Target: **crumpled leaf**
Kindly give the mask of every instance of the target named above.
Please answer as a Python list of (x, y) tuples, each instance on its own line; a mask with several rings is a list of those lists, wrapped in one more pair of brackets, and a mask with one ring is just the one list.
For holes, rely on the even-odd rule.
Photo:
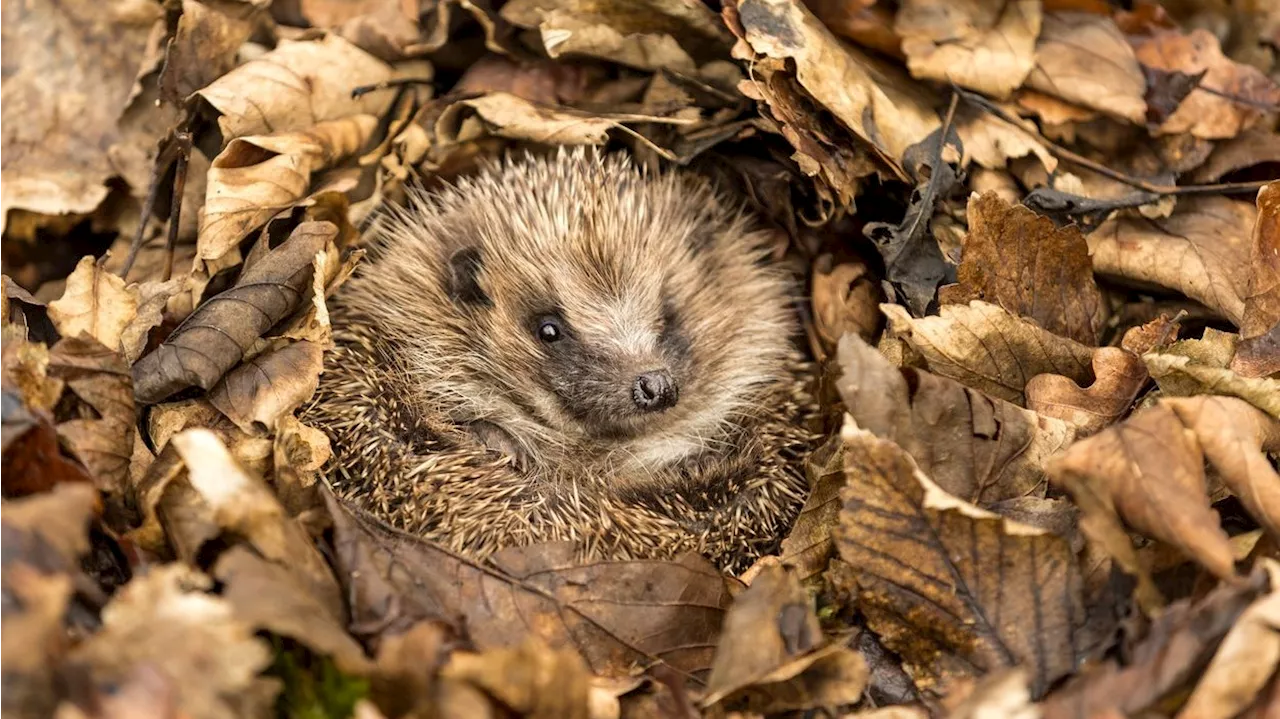
[(1063, 422), (1043, 417), (950, 380), (910, 368), (897, 369), (873, 347), (849, 335), (841, 343), (838, 356), (842, 373), (836, 384), (849, 414), (859, 426), (881, 438), (895, 442), (911, 456), (920, 470), (944, 490), (960, 499), (988, 508), (996, 502), (1043, 493), (1046, 483), (1042, 464), (1073, 441), (1073, 432)]
[(538, 30), (544, 47), (550, 57), (585, 56), (609, 60), (641, 70), (671, 69), (686, 73), (696, 73), (699, 59), (704, 60), (728, 46), (730, 38), (719, 18), (703, 4), (673, 0), (646, 0), (614, 6), (579, 0), (513, 0), (502, 6), (501, 16), (514, 25)]
[(867, 265), (860, 261), (841, 263), (832, 267), (828, 261), (825, 265), (820, 257), (813, 267), (811, 297), (815, 329), (826, 350), (833, 350), (845, 333), (854, 333), (869, 341), (876, 335), (882, 321), (878, 307), (883, 298), (879, 286)]
[(969, 234), (957, 273), (959, 285), (942, 293), (941, 302), (959, 305), (974, 300), (982, 300), (998, 305), (1013, 314), (1031, 319), (1048, 331), (1087, 345), (1097, 345), (1103, 331), (1108, 309), (1093, 277), (1088, 245), (1076, 226), (1058, 228), (1048, 219), (1022, 206), (1010, 206), (991, 191), (968, 201)]
[(533, 635), (555, 648), (574, 647), (597, 675), (623, 676), (637, 663), (644, 665), (660, 660), (681, 673), (697, 675), (709, 669), (713, 651), (730, 597), (725, 578), (703, 559), (693, 556), (679, 561), (617, 561), (575, 565), (573, 545), (558, 543), (505, 550), (490, 558), (491, 566), (479, 565), (422, 540), (382, 527), (349, 512), (326, 490), (325, 495), (335, 525), (335, 548), (340, 575), (348, 579), (355, 634), (379, 636), (425, 619), (443, 620), (456, 629), (464, 626), (478, 650), (512, 646)]
[(1025, 385), (1033, 376), (1046, 373), (1062, 374), (1082, 385), (1090, 379), (1091, 348), (1055, 335), (1027, 321), (1016, 318), (995, 305), (973, 300), (967, 305), (945, 305), (940, 308), (940, 315), (914, 319), (900, 306), (885, 304), (880, 307), (889, 319), (888, 335), (901, 338), (922, 355), (930, 372), (958, 381), (993, 397), (1020, 404), (1024, 402)]
[(908, 0), (900, 5), (893, 28), (902, 39), (902, 51), (906, 54), (908, 67), (914, 77), (953, 83), (999, 98), (1006, 97), (1021, 85), (1037, 62), (1035, 50), (1042, 17), (1041, 3), (1036, 0), (1015, 0), (1011, 2), (982, 1), (961, 4), (938, 0)]
[(165, 320), (164, 314), (169, 302), (177, 295), (188, 289), (189, 277), (184, 276), (165, 281), (149, 281), (140, 283), (137, 288), (138, 298), (138, 309), (133, 319), (121, 332), (121, 349), (123, 357), (131, 364), (139, 359), (145, 351), (149, 340), (151, 331)]
[(1232, 138), (1252, 126), (1264, 115), (1260, 106), (1280, 104), (1280, 87), (1257, 68), (1232, 61), (1223, 54), (1216, 37), (1206, 29), (1198, 28), (1186, 34), (1176, 31), (1164, 31), (1136, 40), (1134, 44), (1137, 58), (1145, 67), (1162, 72), (1176, 72), (1191, 76), (1203, 75), (1196, 90), (1192, 90), (1178, 106), (1176, 111), (1159, 125), (1158, 132), (1170, 134), (1189, 133), (1197, 137), (1212, 139)]
[(801, 585), (796, 573), (780, 565), (763, 570), (743, 594), (737, 598), (725, 619), (724, 627), (703, 700), (703, 706), (721, 705), (725, 710), (769, 714), (786, 711), (798, 711), (853, 704), (859, 700), (867, 681), (868, 671), (865, 660), (855, 651), (837, 644), (826, 645), (810, 597)]
[(1096, 272), (1137, 282), (1154, 284), (1177, 291), (1214, 309), (1227, 319), (1238, 325), (1242, 320), (1250, 275), (1249, 244), (1257, 213), (1252, 205), (1219, 196), (1180, 198), (1177, 208), (1170, 217), (1157, 220), (1138, 217), (1118, 216), (1107, 221), (1087, 238)]
[(277, 687), (270, 681), (257, 676), (271, 662), (266, 643), (254, 636), (252, 627), (237, 618), (229, 602), (205, 592), (212, 586), (209, 578), (177, 562), (153, 567), (147, 574), (138, 576), (121, 588), (102, 612), (103, 628), (72, 651), (71, 660), (85, 665), (95, 683), (124, 683), (138, 666), (151, 665), (171, 681), (177, 692), (177, 703), (184, 715), (196, 719), (229, 719), (242, 716), (256, 716), (272, 705)]
[[(1014, 665), (1027, 667), (1032, 696), (1041, 696), (1055, 680), (1075, 670), (1075, 633), (1084, 621), (1081, 578), (1073, 551), (1065, 539), (979, 509), (949, 495), (925, 476), (902, 449), (849, 423), (844, 429), (847, 484), (842, 494), (845, 505), (835, 537), (837, 548), (854, 576), (858, 606), (886, 647), (898, 653), (919, 688), (944, 694), (951, 683)], [(1037, 617), (1033, 625), (1009, 622), (1008, 617)]]
[(1128, 666), (1121, 667), (1115, 660), (1107, 660), (1048, 697), (1042, 705), (1044, 719), (1068, 719), (1078, 717), (1137, 716), (1148, 710), (1165, 709), (1163, 701), (1173, 701), (1184, 692), (1188, 682), (1201, 674), (1205, 663), (1228, 631), (1259, 594), (1266, 575), (1260, 571), (1250, 583), (1221, 584), (1193, 606), (1187, 599), (1171, 607), (1161, 616), (1144, 641), (1127, 653), (1134, 659)]
[(1080, 438), (1094, 434), (1118, 420), (1129, 411), (1149, 377), (1142, 359), (1131, 352), (1113, 347), (1102, 347), (1094, 350), (1092, 363), (1094, 382), (1086, 388), (1069, 379), (1057, 374), (1043, 374), (1032, 378), (1026, 385), (1027, 407), (1042, 416), (1058, 418), (1076, 427), (1076, 436)]
[(1027, 78), (1026, 86), (1069, 102), (1139, 124), (1144, 123), (1146, 111), (1145, 95), (1146, 81), (1132, 49), (1113, 21), (1108, 16), (1077, 12), (1050, 12), (1045, 14), (1036, 51), (1037, 65)]
[(1238, 339), (1237, 335), (1217, 332), (1210, 328), (1206, 330), (1202, 340), (1183, 340), (1160, 350), (1143, 355), (1142, 360), (1164, 394), (1170, 396), (1192, 396), (1204, 394), (1239, 397), (1280, 420), (1280, 379), (1242, 377), (1228, 366), (1236, 352)]
[(466, 683), (484, 692), (523, 717), (534, 719), (589, 719), (589, 673), (581, 657), (570, 649), (553, 650), (531, 638), (515, 646), (491, 649), (481, 654), (459, 652), (452, 655), (439, 674), (443, 680)]
[(6, 47), (3, 93), (3, 170), (0, 194), (0, 230), (5, 226), (11, 209), (21, 208), (48, 215), (92, 212), (109, 193), (105, 183), (116, 171), (107, 153), (117, 136), (116, 121), (130, 95), (135, 78), (144, 63), (149, 35), (163, 14), (157, 4), (143, 0), (112, 0), (108, 2), (30, 3), (13, 0), (4, 2), (3, 43)]
[(392, 99), (389, 93), (368, 93), (357, 98), (350, 96), (353, 88), (391, 80), (394, 75), (388, 66), (336, 35), (326, 35), (314, 41), (282, 41), (273, 51), (240, 66), (201, 89), (198, 95), (220, 114), (217, 120), (224, 144), (234, 138), (269, 133), (277, 134), (304, 130), (318, 123), (353, 115), (381, 115)]
[(330, 222), (305, 222), (298, 225), (286, 241), (246, 269), (235, 286), (207, 301), (189, 317), (155, 350), (142, 358), (133, 367), (135, 395), (140, 403), (154, 404), (192, 386), (208, 390), (229, 370), (239, 362), (252, 342), (299, 306), (311, 282), (313, 259), (337, 234), (337, 227)]
[(93, 410), (89, 417), (64, 421), (57, 426), (58, 435), (64, 440), (74, 456), (90, 470), (98, 487), (112, 497), (112, 502), (123, 502), (127, 483), (135, 429), (135, 407), (128, 365), (117, 353), (84, 336), (63, 338), (50, 351), (50, 374), (64, 381), (68, 389)]
[(806, 91), (849, 129), (876, 149), (881, 158), (902, 177), (906, 177), (900, 164), (908, 148), (927, 138), (941, 123), (929, 100), (911, 83), (902, 79), (890, 68), (850, 45), (837, 40), (798, 0), (742, 0), (737, 9), (744, 32), (744, 40), (756, 54), (779, 60), (792, 59), (795, 63), (797, 80)]
[(61, 297), (48, 305), (49, 317), (63, 337), (76, 337), (83, 333), (93, 338), (109, 349), (120, 350), (123, 332), (136, 317), (140, 298), (137, 287), (127, 287), (123, 279), (109, 272), (91, 256), (83, 257), (67, 280), (66, 290)]
[(230, 372), (214, 387), (209, 396), (211, 403), (246, 433), (260, 433), (275, 426), (280, 418), (290, 414), (310, 398), (316, 390), (323, 365), (323, 347), (320, 343), (304, 340), (290, 343), (247, 360)]
[[(962, 141), (965, 153), (963, 164), (975, 162), (983, 169), (1002, 170), (1009, 166), (1011, 160), (1034, 155), (1048, 173), (1058, 168), (1058, 161), (1043, 144), (1035, 139), (1037, 135), (1033, 122), (1025, 121), (1018, 123), (1032, 132), (1027, 132), (992, 114), (966, 104), (957, 108), (955, 122), (956, 132)], [(976, 172), (970, 179), (973, 191), (982, 192)]]
[(379, 121), (372, 115), (355, 115), (321, 123), (302, 131), (233, 139), (212, 162), (209, 172), (206, 199), (197, 242), (197, 254), (201, 260), (214, 261), (233, 250), (253, 231), (290, 206), (306, 196), (313, 174), (359, 152), (372, 135)]
[(1260, 190), (1257, 200), (1258, 216), (1252, 239), (1249, 262), (1252, 271), (1248, 289), (1244, 299), (1243, 315), (1240, 326), (1241, 340), (1231, 364), (1231, 368), (1246, 377), (1260, 377), (1280, 373), (1280, 182), (1272, 182)]

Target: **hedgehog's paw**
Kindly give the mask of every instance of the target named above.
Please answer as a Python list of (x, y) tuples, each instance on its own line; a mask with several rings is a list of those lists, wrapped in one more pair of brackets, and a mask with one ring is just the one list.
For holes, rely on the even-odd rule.
[(482, 420), (470, 422), (468, 428), (478, 441), (488, 449), (509, 459), (512, 467), (521, 472), (527, 471), (531, 463), (529, 456), (511, 434), (496, 424)]

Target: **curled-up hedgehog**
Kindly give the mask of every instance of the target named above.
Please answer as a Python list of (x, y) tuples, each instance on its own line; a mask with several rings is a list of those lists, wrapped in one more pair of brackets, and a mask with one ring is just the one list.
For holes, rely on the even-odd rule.
[(811, 373), (796, 346), (795, 277), (771, 259), (771, 235), (756, 228), (749, 215), (695, 174), (643, 172), (619, 156), (563, 150), (551, 157), (507, 160), (438, 193), (414, 192), (405, 206), (387, 210), (373, 228), (370, 258), (330, 303), (337, 346), (303, 419), (326, 430), (335, 448), (328, 479), (340, 496), (388, 523), (477, 558), (507, 546), (573, 539), (594, 558), (667, 558), (689, 551), (702, 553), (727, 571), (739, 571), (763, 553), (775, 551), (808, 492), (801, 461), (813, 445)]

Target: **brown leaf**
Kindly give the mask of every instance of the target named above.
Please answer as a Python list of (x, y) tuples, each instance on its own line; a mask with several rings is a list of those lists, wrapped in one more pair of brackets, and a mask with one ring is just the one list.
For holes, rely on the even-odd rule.
[(1218, 182), (1227, 175), (1254, 168), (1261, 171), (1280, 163), (1280, 133), (1260, 127), (1243, 131), (1234, 137), (1215, 144), (1208, 158), (1187, 177), (1187, 181), (1194, 183), (1207, 183)]
[(260, 2), (218, 3), (213, 6), (207, 6), (195, 0), (181, 0), (182, 13), (170, 43), (166, 48), (164, 63), (159, 79), (160, 95), (164, 102), (176, 105), (183, 103), (189, 96), (235, 68), (238, 50), (252, 33), (265, 5)]
[(1189, 133), (1197, 137), (1212, 139), (1232, 138), (1256, 123), (1265, 113), (1258, 107), (1280, 103), (1280, 87), (1257, 68), (1235, 62), (1223, 55), (1216, 36), (1200, 27), (1187, 34), (1169, 30), (1138, 38), (1134, 43), (1137, 57), (1144, 67), (1163, 72), (1177, 72), (1192, 76), (1204, 73), (1197, 89), (1190, 92), (1177, 107), (1176, 111), (1159, 126), (1159, 133), (1172, 134)]
[(945, 303), (960, 304), (977, 299), (997, 304), (1013, 314), (1029, 318), (1045, 329), (1087, 345), (1096, 345), (1104, 328), (1107, 310), (1093, 276), (1088, 246), (1079, 229), (1074, 225), (1058, 228), (1048, 219), (1022, 206), (1010, 206), (993, 192), (969, 199), (968, 209), (969, 231), (958, 273), (959, 286), (939, 299)]
[(552, 58), (578, 55), (608, 60), (642, 70), (670, 69), (689, 74), (696, 72), (699, 60), (704, 61), (729, 45), (730, 38), (719, 18), (703, 4), (669, 0), (648, 0), (620, 5), (601, 4), (582, 0), (513, 0), (502, 6), (501, 16), (516, 26), (538, 30), (547, 53)]
[(455, 652), (441, 671), (442, 680), (466, 683), (493, 697), (519, 715), (533, 719), (589, 719), (588, 697), (590, 676), (580, 656), (569, 649), (554, 650), (531, 638), (514, 646), (491, 649), (481, 654)]
[(241, 716), (257, 716), (273, 702), (277, 685), (257, 676), (271, 661), (267, 644), (254, 636), (252, 627), (237, 618), (231, 606), (222, 598), (206, 593), (211, 585), (209, 578), (179, 563), (157, 566), (122, 587), (102, 612), (103, 628), (74, 650), (70, 659), (85, 666), (96, 683), (124, 683), (137, 667), (149, 664), (157, 669), (178, 688), (178, 703), (184, 715), (196, 719), (228, 719)]
[(260, 433), (273, 429), (279, 419), (291, 413), (315, 393), (323, 365), (323, 347), (318, 343), (302, 340), (268, 351), (246, 361), (229, 373), (214, 387), (209, 396), (211, 403), (246, 433)]
[(1249, 279), (1249, 239), (1257, 214), (1252, 205), (1220, 197), (1181, 197), (1176, 210), (1169, 218), (1156, 220), (1139, 217), (1117, 216), (1107, 221), (1088, 237), (1095, 270), (1100, 273), (1142, 283), (1151, 283), (1177, 291), (1214, 309), (1227, 319), (1238, 324), (1242, 320)]
[(1083, 384), (1090, 378), (1091, 348), (1053, 334), (1027, 321), (1019, 319), (994, 305), (974, 300), (967, 305), (945, 305), (940, 308), (940, 315), (914, 319), (901, 306), (885, 304), (880, 307), (889, 319), (888, 335), (901, 338), (922, 355), (930, 372), (954, 379), (993, 397), (1023, 404), (1026, 383), (1034, 376), (1045, 373), (1061, 374)]
[(3, 44), (9, 48), (5, 53), (2, 151), (5, 158), (0, 193), (0, 230), (14, 208), (23, 208), (49, 215), (92, 212), (109, 194), (105, 182), (116, 173), (107, 151), (117, 137), (116, 121), (130, 95), (134, 80), (144, 64), (148, 38), (162, 14), (160, 6), (143, 0), (110, 0), (104, 3), (83, 1), (50, 5), (7, 0), (4, 4)]
[(140, 298), (137, 287), (126, 287), (124, 280), (106, 270), (90, 256), (85, 256), (67, 280), (66, 289), (61, 298), (48, 304), (49, 317), (63, 337), (76, 337), (85, 333), (111, 350), (120, 350), (123, 333), (136, 316)]
[(1026, 80), (1028, 87), (1070, 102), (1139, 124), (1145, 121), (1146, 105), (1144, 100), (1146, 82), (1133, 51), (1110, 17), (1078, 12), (1050, 12), (1045, 15), (1036, 51), (1037, 65)]
[(1042, 416), (1058, 418), (1076, 427), (1076, 436), (1080, 438), (1094, 434), (1118, 420), (1129, 411), (1138, 394), (1150, 378), (1142, 359), (1128, 351), (1113, 347), (1103, 347), (1094, 350), (1092, 366), (1095, 379), (1091, 385), (1084, 387), (1061, 375), (1051, 374), (1037, 375), (1026, 384), (1027, 407)]
[[(966, 105), (958, 108), (955, 120), (955, 129), (962, 142), (965, 154), (963, 163), (976, 162), (982, 168), (1002, 170), (1008, 166), (1011, 160), (1033, 155), (1049, 173), (1058, 168), (1058, 161), (1041, 142), (1035, 139), (1038, 135), (1033, 122), (1023, 121), (1019, 124), (1031, 132), (1020, 129), (988, 112)], [(971, 184), (975, 192), (981, 192), (977, 177), (973, 177)], [(1017, 115), (1010, 111), (1010, 116)]]
[(92, 410), (85, 419), (74, 419), (60, 423), (56, 429), (75, 457), (87, 467), (95, 478), (97, 486), (111, 497), (113, 503), (124, 502), (136, 420), (132, 386), (128, 365), (117, 353), (82, 335), (62, 339), (51, 349), (49, 370), (52, 375), (65, 381), (67, 388)]
[(858, 605), (886, 647), (899, 653), (919, 687), (945, 694), (950, 683), (1018, 664), (1027, 667), (1032, 696), (1042, 695), (1055, 680), (1075, 670), (1075, 634), (1084, 619), (1080, 573), (1070, 546), (1062, 538), (979, 509), (949, 495), (918, 470), (908, 455), (895, 445), (849, 426), (844, 431), (847, 485), (842, 495), (845, 505), (835, 540), (841, 556), (850, 565), (858, 587)]
[(165, 281), (150, 281), (141, 283), (137, 288), (138, 296), (138, 304), (137, 313), (121, 333), (121, 350), (124, 357), (130, 364), (137, 361), (145, 351), (153, 329), (164, 321), (166, 307), (174, 297), (188, 289), (189, 277), (180, 277)]
[(878, 437), (895, 442), (909, 454), (921, 470), (946, 491), (964, 500), (985, 507), (1004, 500), (1043, 493), (1046, 485), (1042, 462), (1071, 443), (1074, 434), (1066, 425), (973, 390), (954, 381), (912, 369), (897, 369), (872, 347), (850, 336), (841, 342), (838, 358), (842, 373), (837, 385), (852, 420)]
[(838, 645), (825, 646), (812, 601), (793, 570), (775, 565), (764, 570), (734, 603), (727, 616), (703, 700), (703, 706), (719, 705), (728, 711), (746, 711), (765, 714), (854, 704), (858, 701), (866, 684), (868, 672), (865, 660), (857, 652)]
[(949, 3), (944, 0), (908, 0), (900, 5), (893, 28), (901, 38), (909, 69), (914, 77), (952, 83), (999, 98), (1006, 97), (1021, 85), (1036, 63), (1036, 40), (1040, 32), (1042, 12), (1040, 3), (1034, 0), (1017, 0), (1013, 2), (978, 2), (962, 4)]
[(1192, 607), (1186, 600), (1173, 606), (1162, 615), (1144, 641), (1127, 653), (1134, 658), (1129, 665), (1122, 667), (1114, 660), (1109, 660), (1084, 674), (1048, 697), (1042, 706), (1044, 719), (1068, 719), (1078, 717), (1115, 717), (1138, 716), (1158, 708), (1166, 713), (1166, 700), (1175, 706), (1192, 681), (1198, 676), (1223, 637), (1259, 594), (1265, 583), (1266, 574), (1260, 571), (1250, 583), (1220, 585)]
[(199, 91), (198, 95), (219, 113), (218, 124), (225, 145), (231, 139), (245, 136), (301, 131), (323, 122), (354, 115), (380, 116), (392, 99), (391, 93), (368, 93), (353, 99), (350, 92), (358, 86), (376, 84), (393, 78), (393, 73), (388, 66), (339, 37), (330, 34), (313, 41), (282, 40), (274, 50), (227, 73)]
[(815, 263), (812, 275), (811, 300), (815, 329), (826, 350), (831, 352), (846, 333), (853, 333), (869, 341), (879, 332), (881, 321), (878, 305), (883, 299), (882, 291), (867, 265), (861, 261), (845, 262), (831, 267), (829, 256), (824, 264), (822, 257)]
[(1246, 377), (1261, 377), (1280, 373), (1280, 182), (1272, 182), (1260, 190), (1257, 200), (1258, 216), (1253, 235), (1250, 255), (1251, 279), (1244, 300), (1244, 308), (1240, 327), (1241, 341), (1230, 367)]
[(552, 544), (506, 550), (491, 558), (493, 566), (477, 564), (422, 540), (390, 530), (349, 512), (327, 490), (325, 494), (335, 526), (335, 548), (340, 575), (349, 578), (354, 633), (377, 636), (403, 629), (423, 619), (441, 619), (457, 629), (464, 626), (479, 650), (512, 646), (533, 635), (556, 648), (575, 647), (595, 673), (610, 676), (624, 675), (637, 663), (663, 662), (685, 675), (700, 674), (710, 667), (712, 653), (730, 597), (726, 579), (696, 556), (679, 561), (638, 560), (574, 565), (572, 545)]
[[(837, 521), (840, 508), (839, 492), (844, 483), (841, 438), (833, 436), (805, 459), (805, 469), (810, 488), (809, 494), (789, 533), (780, 546), (781, 562), (796, 569), (802, 582), (818, 575), (826, 569), (834, 548), (831, 533)], [(749, 569), (743, 576), (744, 581), (752, 573)]]
[(586, 66), (568, 65), (544, 59), (521, 61), (498, 55), (486, 55), (468, 68), (451, 92), (484, 94), (504, 92), (539, 105), (574, 105), (584, 100), (592, 77), (591, 67)]
[(235, 286), (207, 301), (175, 330), (156, 350), (145, 356), (134, 365), (135, 395), (140, 403), (154, 404), (192, 386), (208, 390), (229, 370), (239, 362), (252, 342), (299, 306), (311, 282), (313, 259), (336, 235), (337, 227), (328, 222), (305, 222), (297, 226), (285, 242), (245, 270)]
[(983, 719), (987, 717), (1002, 717), (1006, 719), (1039, 719), (1040, 715), (1037, 706), (1032, 704), (1027, 684), (1028, 678), (1026, 670), (1019, 668), (1002, 670), (982, 678), (974, 687), (971, 693), (951, 712), (947, 715), (948, 719)]
[(779, 60), (794, 60), (797, 80), (808, 94), (863, 140), (871, 144), (900, 177), (906, 177), (901, 164), (907, 149), (928, 137), (941, 124), (929, 98), (914, 85), (891, 68), (836, 38), (797, 0), (744, 0), (737, 6), (746, 44), (758, 55)]
[(1223, 333), (1207, 328), (1201, 340), (1183, 340), (1158, 351), (1143, 355), (1142, 359), (1163, 393), (1170, 396), (1193, 396), (1203, 394), (1230, 396), (1241, 398), (1280, 420), (1280, 379), (1242, 377), (1228, 367), (1236, 350), (1239, 337), (1233, 334)]
[(304, 131), (236, 138), (213, 161), (209, 170), (206, 201), (200, 226), (197, 248), (198, 257), (205, 261), (214, 261), (236, 248), (243, 240), (273, 217), (305, 197), (315, 172), (338, 163), (360, 151), (371, 136), (378, 121), (371, 115), (356, 115), (320, 123)]

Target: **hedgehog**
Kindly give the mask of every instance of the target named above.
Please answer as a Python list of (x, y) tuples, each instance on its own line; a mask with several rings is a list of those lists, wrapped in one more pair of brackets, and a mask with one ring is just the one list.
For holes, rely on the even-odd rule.
[(705, 179), (687, 171), (649, 171), (621, 155), (579, 148), (542, 156), (508, 156), (442, 190), (411, 190), (405, 203), (383, 208), (369, 230), (369, 258), (329, 302), (335, 342), (317, 392), (301, 417), (326, 432), (334, 449), (326, 480), (344, 501), (391, 525), (479, 560), (507, 547), (557, 541), (574, 541), (583, 559), (672, 558), (695, 551), (729, 572), (741, 571), (757, 557), (776, 550), (808, 493), (802, 462), (818, 438), (812, 366), (800, 350), (796, 274), (777, 261), (773, 234), (758, 227), (749, 211)]

